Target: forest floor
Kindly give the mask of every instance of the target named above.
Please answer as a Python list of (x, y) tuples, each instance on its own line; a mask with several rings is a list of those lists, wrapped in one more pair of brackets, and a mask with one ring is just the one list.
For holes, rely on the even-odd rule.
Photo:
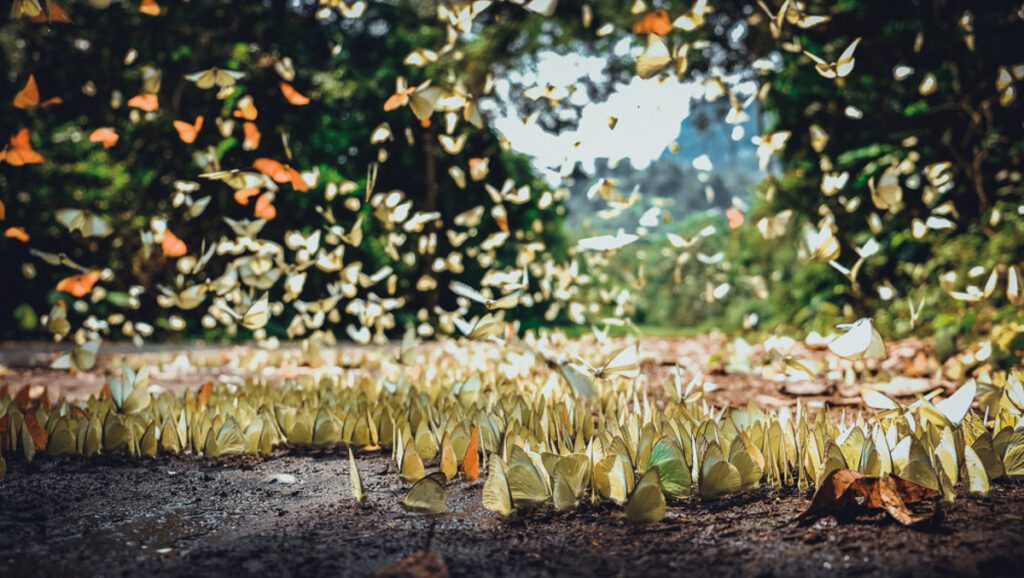
[[(405, 491), (386, 453), (360, 453), (357, 459), (369, 497), (360, 505), (352, 499), (343, 451), (292, 451), (281, 451), (268, 459), (240, 458), (213, 461), (181, 456), (138, 461), (114, 455), (90, 459), (40, 457), (33, 463), (9, 459), (7, 476), (0, 481), (0, 576), (183, 576), (190, 575), (329, 576), (366, 576), (381, 572), (418, 550), (430, 549), (440, 557), (451, 576), (771, 576), (775, 575), (848, 576), (1024, 576), (1024, 482), (998, 481), (986, 498), (962, 495), (929, 524), (909, 529), (882, 515), (841, 522), (829, 516), (807, 526), (791, 520), (809, 504), (808, 492), (764, 489), (714, 501), (694, 499), (671, 505), (665, 521), (638, 529), (627, 525), (618, 511), (599, 506), (563, 514), (546, 510), (529, 512), (504, 520), (481, 507), (482, 482), (455, 485), (448, 493), (447, 513), (432, 518), (405, 513), (397, 503)], [(708, 377), (718, 387), (708, 395), (715, 403), (782, 405), (804, 396), (812, 403), (857, 407), (860, 393), (831, 383), (784, 384), (753, 374), (720, 373)], [(45, 369), (22, 367), (53, 356), (39, 348), (0, 347), (0, 362), (9, 368), (0, 375), (0, 386), (47, 385), (74, 399), (98, 392), (104, 381), (102, 371), (71, 377)], [(645, 349), (656, 352), (644, 367), (652, 382), (668, 377), (664, 359), (705, 365), (724, 344), (722, 337), (647, 340)], [(929, 376), (900, 376), (875, 384), (882, 389), (946, 386)], [(209, 375), (191, 374), (160, 379), (168, 389), (199, 386)], [(292, 474), (295, 484), (267, 483), (274, 474)], [(440, 576), (421, 567), (409, 576)]]

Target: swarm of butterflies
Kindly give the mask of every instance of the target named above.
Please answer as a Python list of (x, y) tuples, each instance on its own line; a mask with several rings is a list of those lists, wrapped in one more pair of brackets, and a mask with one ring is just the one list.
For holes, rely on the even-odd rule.
[[(83, 266), (64, 253), (29, 251), (41, 263), (71, 271), (53, 289), (74, 298), (70, 306), (62, 299), (42, 319), (57, 340), (71, 336), (87, 358), (103, 335), (120, 335), (140, 343), (159, 325), (180, 332), (195, 318), (204, 329), (222, 328), (230, 335), (245, 330), (262, 340), (272, 318), (286, 317), (289, 339), (323, 335), (342, 323), (347, 337), (359, 343), (383, 342), (397, 330), (396, 315), (407, 307), (407, 293), (445, 291), (438, 279), (460, 276), (471, 258), (486, 271), (477, 288), (457, 280), (446, 286), (458, 299), (458, 309), (415, 310), (418, 335), (459, 334), (473, 338), (498, 337), (507, 311), (545, 305), (544, 319), (579, 324), (627, 325), (646, 274), (613, 260), (621, 249), (650, 237), (664, 217), (656, 201), (633, 230), (579, 239), (567, 259), (555, 259), (543, 242), (533, 241), (509, 219), (509, 206), (531, 204), (545, 211), (567, 197), (565, 187), (539, 193), (515, 182), (491, 183), (488, 157), (459, 159), (470, 132), (486, 126), (479, 102), (492, 94), (496, 80), (493, 73), (475, 94), (457, 74), (412, 85), (399, 75), (394, 92), (381, 106), (390, 115), (408, 110), (419, 123), (441, 121), (440, 148), (454, 159), (447, 172), (460, 189), (480, 182), (487, 200), (455, 216), (422, 210), (402, 190), (376, 191), (377, 174), (387, 166), (388, 144), (400, 140), (388, 121), (375, 128), (369, 140), (379, 150), (361, 192), (354, 181), (321, 183), (319, 171), (293, 168), (287, 131), (280, 131), (286, 159), (257, 158), (250, 167), (224, 168), (212, 151), (196, 151), (197, 177), (173, 182), (172, 203), (188, 220), (204, 214), (213, 196), (198, 196), (212, 184), (224, 186), (238, 204), (252, 207), (252, 219), (222, 219), (232, 234), (213, 239), (182, 240), (169, 216), (153, 215), (140, 234), (143, 258), (158, 251), (174, 266), (175, 279), (153, 294), (140, 285), (132, 285), (119, 313), (100, 318), (89, 313), (90, 305), (110, 298), (104, 284), (127, 274)], [(914, 237), (956, 227), (954, 204), (940, 199), (955, 184), (950, 161), (920, 164), (912, 154), (901, 162), (881, 167), (870, 181), (871, 229), (877, 234), (904, 205), (904, 186), (911, 180), (922, 186), (930, 217), (914, 222)], [(704, 27), (715, 8), (706, 0), (700, 0), (676, 16), (637, 0), (629, 8), (636, 19), (630, 32), (647, 43), (636, 59), (636, 74), (643, 79), (683, 77), (688, 69), (687, 53), (706, 47), (672, 42), (672, 36)], [(831, 17), (806, 13), (801, 3), (787, 0), (776, 10), (761, 2), (749, 24), (766, 24), (783, 51), (805, 55), (822, 78), (839, 83), (854, 72), (859, 39), (852, 40), (833, 61), (802, 49), (792, 31), (827, 25)], [(215, 123), (226, 139), (241, 121), (245, 151), (260, 149), (259, 104), (241, 85), (246, 73), (213, 67), (185, 75), (186, 82), (220, 100), (236, 96), (234, 109)], [(874, 238), (855, 248), (856, 262), (843, 264), (834, 211), (824, 204), (820, 222), (805, 225), (801, 238), (805, 257), (832, 265), (857, 293), (861, 269), (882, 250)], [(442, 47), (414, 49), (404, 61), (411, 70), (460, 56), (459, 40), (481, 29), (476, 20), (496, 3), (482, 1), (438, 5), (435, 22), (446, 30)], [(684, 264), (695, 261), (705, 267), (706, 302), (723, 300), (732, 292), (724, 253), (704, 254), (702, 240), (719, 233), (711, 226), (690, 239), (665, 231), (678, 283)], [(312, 231), (288, 231), (280, 241), (261, 237), (262, 229), (278, 215), (274, 200), (288, 189), (301, 193), (323, 189), (317, 225)], [(943, 286), (953, 299), (971, 302), (993, 297), (1003, 279), (1009, 303), (1024, 303), (1018, 266), (1008, 263), (990, 269), (974, 267), (968, 278), (988, 276), (983, 288), (952, 275), (943, 276)], [(742, 138), (750, 107), (771, 89), (770, 83), (738, 84), (714, 72), (702, 80), (704, 100), (728, 99), (733, 138)], [(829, 170), (828, 135), (818, 126), (810, 143), (826, 168), (821, 190), (825, 198), (839, 198), (849, 212), (859, 206), (860, 196), (842, 194), (851, 175)], [(113, 233), (108, 217), (82, 208), (61, 208), (54, 216), (64, 228), (85, 238), (103, 238)], [(70, 15), (56, 0), (14, 0), (10, 16), (41, 25), (74, 24)], [(623, 194), (611, 180), (601, 179), (587, 195), (608, 203), (600, 217), (612, 220), (644, 198), (638, 190)], [(16, 168), (46, 161), (33, 146), (30, 129), (18, 128), (0, 153), (0, 161)], [(126, 101), (133, 114), (159, 113), (160, 70), (143, 67), (141, 92)], [(297, 72), (287, 55), (272, 59), (282, 98), (293, 107), (309, 106), (314, 100), (293, 87)], [(381, 245), (390, 262), (370, 271), (354, 252), (362, 248), (369, 218), (385, 232)], [(31, 73), (13, 100), (13, 107), (26, 110), (61, 105), (62, 97), (45, 95)], [(780, 130), (752, 137), (762, 170), (784, 149), (792, 134)], [(791, 226), (792, 209), (758, 219), (756, 226), (765, 239), (781, 238)], [(1015, 100), (1016, 83), (1024, 77), (1024, 64), (1002, 68), (996, 83), (1006, 107)], [(574, 92), (571, 85), (528, 88), (523, 96), (555, 106)], [(201, 116), (171, 121), (183, 143), (192, 144), (208, 122)], [(323, 1), (321, 9), (354, 20), (364, 16), (366, 2)], [(540, 18), (553, 15), (558, 0), (511, 1)], [(584, 27), (603, 37), (615, 31), (613, 24), (597, 25), (593, 10), (585, 3), (580, 12)], [(106, 148), (117, 147), (119, 136), (113, 127), (97, 127), (88, 140)], [(159, 321), (129, 318), (149, 298), (168, 314)], [(727, 213), (730, 229), (744, 224), (746, 203), (736, 197)], [(142, 0), (138, 8), (141, 14), (157, 18), (166, 10), (155, 0)], [(13, 224), (5, 229), (6, 237), (32, 244), (26, 229)], [(334, 279), (324, 287), (306, 286), (313, 271)], [(706, 155), (693, 161), (704, 177), (713, 167)], [(908, 298), (912, 326), (925, 304)], [(899, 297), (889, 284), (876, 287), (883, 301)], [(569, 153), (560, 169), (564, 177), (572, 173), (577, 162)], [(478, 232), (488, 216), (498, 228), (486, 237)], [(209, 263), (226, 259), (222, 273), (211, 279)], [(352, 219), (336, 214), (332, 202), (341, 198)], [(758, 297), (767, 294), (763, 279), (750, 279)], [(422, 263), (416, 278), (405, 280), (403, 271)], [(446, 256), (438, 252), (441, 233), (452, 249)], [(497, 254), (511, 249), (515, 256), (509, 267)], [(35, 262), (22, 264), (26, 275), (35, 276)], [(535, 218), (531, 233), (541, 233), (545, 223)], [(471, 316), (473, 305), (483, 305), (487, 313)], [(92, 9), (103, 9), (109, 2), (92, 0)], [(414, 143), (412, 129), (404, 130), (405, 142)], [(75, 328), (69, 322), (80, 315), (85, 319)], [(757, 315), (750, 315), (745, 325), (756, 326)], [(934, 78), (920, 90), (934, 90)], [(993, 212), (991, 225), (1005, 217)], [(156, 123), (160, 116), (139, 116)]]
[[(485, 467), (484, 505), (502, 516), (537, 507), (572, 509), (593, 502), (622, 506), (629, 522), (654, 522), (666, 516), (666, 503), (694, 496), (712, 499), (765, 485), (810, 488), (841, 467), (876, 476), (891, 473), (952, 498), (959, 487), (984, 494), (994, 478), (1024, 475), (1024, 435), (1020, 426), (1024, 395), (1018, 373), (980, 376), (940, 402), (932, 393), (907, 406), (876, 392), (865, 392), (864, 403), (882, 412), (870, 417), (805, 411), (714, 408), (704, 403), (701, 379), (665, 384), (665, 396), (653, 396), (641, 374), (638, 344), (609, 353), (602, 364), (563, 352), (550, 332), (522, 338), (504, 315), (523, 305), (547, 304), (546, 318), (627, 325), (634, 298), (628, 289), (607, 289), (616, 272), (608, 257), (639, 240), (660, 221), (657, 206), (646, 212), (635, 230), (580, 239), (568, 261), (559, 261), (510, 222), (508, 206), (532, 203), (544, 210), (565, 199), (566, 190), (535, 192), (512, 181), (488, 184), (489, 159), (477, 158), (449, 166), (448, 175), (460, 187), (483, 182), (487, 202), (454, 216), (444, 234), (456, 253), (437, 255), (438, 231), (450, 216), (418, 209), (403, 191), (376, 191), (377, 175), (386, 165), (395, 132), (384, 122), (369, 137), (379, 152), (362, 188), (352, 181), (323, 183), (322, 219), (313, 232), (289, 231), (280, 242), (259, 237), (265, 225), (278, 214), (274, 201), (284, 188), (304, 193), (321, 187), (319, 171), (293, 168), (287, 132), (281, 132), (285, 161), (259, 157), (250, 167), (222, 168), (214, 151), (196, 151), (197, 178), (173, 184), (173, 205), (193, 219), (204, 213), (212, 197), (199, 197), (200, 181), (222, 185), (240, 206), (252, 204), (252, 219), (223, 219), (233, 235), (199, 243), (178, 237), (167, 217), (153, 216), (140, 234), (144, 253), (159, 251), (175, 266), (176, 279), (154, 296), (171, 329), (184, 329), (191, 314), (205, 327), (247, 331), (261, 341), (271, 320), (291, 311), (287, 337), (303, 340), (297, 363), (316, 362), (336, 344), (327, 326), (351, 318), (344, 331), (355, 343), (385, 342), (407, 300), (399, 292), (398, 264), (429, 263), (429, 271), (412, 280), (412, 291), (449, 290), (457, 297), (458, 310), (419, 310), (396, 356), (369, 349), (359, 355), (358, 372), (331, 364), (278, 388), (256, 379), (238, 383), (212, 383), (177, 396), (150, 382), (148, 367), (126, 362), (100, 395), (80, 404), (23, 391), (0, 395), (0, 465), (5, 455), (126, 453), (136, 457), (189, 453), (213, 458), (241, 454), (268, 455), (280, 447), (348, 445), (365, 451), (390, 450), (403, 480), (412, 486), (402, 503), (413, 512), (443, 513), (447, 488), (458, 478), (473, 484)], [(88, 372), (96, 363), (102, 338), (119, 326), (122, 335), (140, 341), (155, 331), (151, 320), (88, 316), (76, 329), (68, 312), (88, 313), (89, 304), (104, 300), (115, 271), (85, 268), (66, 255), (31, 249), (41, 263), (74, 271), (55, 287), (75, 300), (56, 302), (42, 322), (58, 340), (72, 335), (75, 347), (54, 362), (54, 368)], [(456, 75), (411, 85), (401, 76), (382, 109), (395, 115), (408, 109), (420, 124), (440, 120), (439, 144), (447, 155), (459, 156), (471, 130), (486, 126), (478, 103), (494, 90), (493, 76), (476, 94)], [(638, 18), (631, 32), (647, 40), (636, 60), (636, 74), (643, 79), (685, 76), (690, 53), (705, 47), (672, 41), (672, 34), (702, 28), (713, 11), (710, 1), (698, 0), (676, 18), (639, 0), (629, 10)], [(940, 197), (954, 185), (949, 161), (919, 165), (912, 157), (881, 169), (870, 182), (871, 202), (884, 215), (903, 209), (903, 186), (913, 176), (924, 186), (931, 215), (914, 223), (914, 236), (954, 227), (955, 208)], [(806, 14), (799, 3), (787, 0), (776, 11), (761, 3), (759, 16), (787, 51), (805, 54), (822, 78), (839, 83), (855, 71), (856, 38), (832, 61), (802, 49), (785, 30), (824, 25), (830, 16)], [(435, 22), (446, 30), (442, 47), (412, 51), (404, 62), (412, 68), (458, 56), (460, 38), (479, 32), (474, 23), (494, 2), (439, 3)], [(856, 288), (859, 270), (881, 249), (873, 239), (857, 249), (858, 261), (842, 265), (834, 215), (827, 212), (803, 234), (808, 259), (828, 262)], [(885, 345), (869, 319), (861, 319), (828, 345), (836, 355), (853, 361), (885, 357)], [(733, 135), (771, 84), (747, 91), (714, 73), (703, 82), (705, 100), (728, 98)], [(368, 271), (348, 254), (363, 244), (363, 219), (374, 219), (386, 230), (381, 249), (395, 265)], [(241, 94), (230, 117), (215, 123), (226, 137), (241, 120), (245, 150), (259, 150), (258, 102)], [(949, 282), (951, 297), (971, 301), (989, 297), (1003, 275), (1009, 300), (1022, 302), (1017, 266), (993, 269), (984, 289)], [(238, 95), (243, 72), (211, 67), (185, 76), (189, 83), (221, 100)], [(27, 128), (17, 128), (0, 153), (0, 162), (15, 168), (46, 162)], [(56, 213), (60, 225), (85, 237), (107, 237), (113, 230), (106, 216), (69, 207)], [(73, 21), (55, 0), (13, 0), (11, 16), (44, 25)], [(160, 111), (160, 70), (146, 68), (140, 92), (125, 103), (139, 117)], [(723, 267), (724, 255), (699, 253), (701, 240), (717, 232), (704, 230), (692, 239), (666, 234), (681, 264), (696, 250), (696, 260), (712, 269)], [(603, 217), (612, 219), (643, 198), (637, 190), (625, 195), (610, 182), (598, 182), (589, 195), (608, 202)], [(292, 106), (309, 106), (314, 99), (293, 87), (296, 71), (287, 56), (274, 61), (281, 97)], [(12, 102), (19, 110), (61, 105), (61, 96), (46, 97), (31, 74)], [(763, 170), (786, 145), (791, 134), (781, 130), (752, 137)], [(487, 270), (477, 288), (459, 280), (439, 288), (437, 273), (461, 274), (470, 258)], [(765, 240), (784, 236), (794, 213), (785, 210), (755, 223)], [(821, 193), (843, 199), (848, 211), (860, 198), (841, 196), (850, 175), (828, 171)], [(323, 0), (321, 9), (355, 20), (367, 9), (364, 1)], [(551, 85), (527, 90), (524, 96), (557, 106), (574, 88)], [(182, 142), (192, 144), (208, 122), (201, 116), (172, 121)], [(1006, 68), (995, 83), (1012, 104), (1024, 65)], [(105, 148), (116, 147), (120, 136), (112, 127), (97, 127), (87, 140)], [(313, 268), (336, 278), (312, 300), (306, 279)], [(541, 17), (553, 15), (558, 0), (511, 2)], [(435, 327), (459, 341), (442, 339), (429, 355), (420, 351), (417, 338), (436, 335)], [(580, 9), (584, 27), (603, 37), (615, 26), (595, 24), (589, 5)], [(138, 284), (128, 291), (127, 310), (136, 310), (150, 295)], [(256, 370), (281, 363), (283, 355), (264, 352), (249, 362)], [(720, 300), (731, 292), (727, 282), (708, 283), (707, 301)], [(337, 198), (358, 217), (345, 226), (329, 203)], [(156, 0), (141, 0), (139, 13), (158, 18), (165, 8)], [(745, 205), (736, 199), (728, 213), (731, 228), (743, 224)], [(366, 496), (353, 455), (349, 462), (354, 496)], [(498, 267), (498, 250), (514, 247), (514, 267)], [(216, 257), (228, 260), (220, 276), (209, 278), (206, 265)], [(9, 226), (4, 235), (31, 244), (25, 228)], [(830, 135), (816, 129), (812, 148), (824, 152)], [(484, 237), (477, 230), (486, 217), (498, 230)], [(693, 161), (699, 172), (712, 170), (706, 155)], [(585, 289), (596, 284), (598, 301), (584, 302)], [(936, 78), (924, 78), (919, 92), (934, 91)], [(569, 153), (561, 171), (566, 177), (576, 164)], [(885, 226), (879, 213), (872, 213), (872, 231)], [(844, 115), (858, 119), (864, 112), (847, 106)], [(90, 0), (98, 10), (110, 2)]]
[[(621, 510), (630, 523), (653, 523), (665, 518), (668, 506), (697, 498), (711, 500), (761, 487), (817, 488), (833, 471), (850, 469), (871, 477), (892, 474), (953, 500), (960, 490), (985, 495), (994, 479), (1024, 476), (1024, 389), (1019, 372), (985, 375), (940, 398), (941, 389), (905, 404), (868, 388), (861, 395), (874, 415), (823, 410), (811, 415), (802, 404), (768, 412), (753, 406), (717, 409), (705, 401), (705, 383), (698, 374), (687, 380), (680, 370), (658, 390), (641, 374), (638, 343), (610, 343), (606, 361), (595, 365), (574, 355), (562, 356), (566, 341), (554, 334), (499, 344), (448, 340), (423, 345), (410, 331), (398, 347), (352, 350), (240, 349), (228, 363), (260, 375), (267, 368), (319, 366), (272, 386), (266, 378), (223, 378), (177, 394), (164, 389), (150, 376), (162, 368), (131, 357), (113, 362), (114, 373), (100, 393), (82, 401), (52, 400), (45, 388), (27, 386), (16, 392), (0, 389), (0, 468), (10, 457), (128, 455), (137, 458), (187, 454), (213, 458), (243, 455), (264, 456), (291, 447), (348, 447), (352, 497), (362, 502), (367, 494), (352, 451), (390, 453), (396, 474), (410, 487), (400, 503), (411, 512), (436, 515), (446, 511), (446, 494), (456, 484), (472, 485), (483, 479), (483, 506), (505, 518), (539, 508), (569, 510), (600, 505)], [(837, 339), (839, 351), (877, 356), (868, 323)], [(859, 351), (845, 351), (862, 332)]]

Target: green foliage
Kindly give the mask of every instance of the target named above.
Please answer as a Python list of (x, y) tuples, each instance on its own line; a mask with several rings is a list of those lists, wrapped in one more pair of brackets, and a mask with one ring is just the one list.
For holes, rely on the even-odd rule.
[[(403, 190), (421, 211), (439, 210), (447, 219), (486, 200), (483, 183), (471, 181), (466, 191), (458, 189), (446, 173), (450, 163), (465, 167), (468, 158), (491, 156), (489, 182), (499, 185), (506, 177), (543, 191), (526, 160), (502, 149), (491, 131), (474, 131), (462, 153), (450, 158), (437, 144), (438, 126), (422, 126), (407, 107), (386, 113), (381, 106), (395, 90), (395, 78), (411, 70), (402, 62), (413, 49), (443, 45), (444, 29), (429, 22), (434, 8), (426, 3), (372, 3), (360, 20), (346, 20), (334, 12), (318, 19), (316, 2), (198, 0), (184, 5), (169, 3), (158, 19), (140, 14), (135, 3), (116, 3), (101, 11), (82, 2), (69, 4), (74, 26), (43, 26), (19, 19), (0, 22), (0, 61), (9, 72), (0, 84), (0, 127), (31, 128), (33, 145), (46, 159), (46, 164), (14, 168), (0, 163), (0, 199), (6, 204), (6, 226), (25, 226), (34, 249), (64, 253), (86, 267), (120, 272), (106, 287), (107, 292), (125, 294), (134, 284), (151, 297), (160, 285), (174, 287), (177, 273), (158, 247), (146, 252), (138, 232), (148, 230), (152, 218), (167, 219), (169, 228), (195, 252), (231, 232), (221, 217), (252, 218), (254, 204), (240, 205), (222, 183), (197, 179), (195, 175), (218, 168), (247, 168), (261, 156), (288, 163), (302, 171), (319, 171), (319, 186), (303, 194), (283, 185), (274, 200), (278, 216), (263, 229), (269, 238), (281, 238), (286, 230), (313, 231), (323, 220), (316, 207), (331, 211), (346, 231), (371, 207), (352, 213), (344, 208), (344, 195), (328, 202), (323, 196), (327, 186), (354, 181), (352, 196), (363, 196), (367, 167), (387, 149), (376, 190)], [(28, 272), (14, 265), (0, 269), (0, 280), (19, 296), (0, 303), (0, 319), (10, 320), (21, 303), (43, 312), (62, 295), (51, 288), (71, 271), (48, 266), (28, 255), (28, 245), (2, 237), (0, 246), (11, 264), (30, 263)], [(463, 63), (475, 72), (468, 81), (482, 85), (489, 67), (512, 59), (508, 46), (538, 32), (512, 26), (521, 16), (509, 13), (510, 25), (501, 34), (483, 35), (470, 42)], [(346, 263), (359, 258), (368, 274), (388, 262), (398, 270), (401, 292), (408, 292), (430, 262), (405, 265), (389, 261), (379, 240), (383, 232), (377, 219), (363, 218), (365, 245), (348, 251)], [(541, 241), (556, 250), (561, 208), (510, 207), (509, 220), (523, 232), (518, 242)], [(56, 223), (54, 212), (69, 206), (105, 215), (115, 232), (108, 237), (84, 239)], [(221, 101), (183, 77), (211, 66), (243, 72), (238, 92)], [(166, 326), (166, 312), (149, 299), (130, 312), (127, 301), (107, 300), (89, 307), (99, 319), (117, 312)], [(242, 120), (232, 115), (242, 93), (254, 97), (263, 144), (255, 151), (242, 150)], [(195, 180), (202, 185), (193, 198), (212, 197), (208, 210), (197, 219), (172, 202), (175, 180)], [(64, 104), (27, 111), (13, 109), (9, 103), (33, 73), (44, 98), (61, 95)], [(128, 99), (141, 92), (146, 68), (160, 72), (158, 112), (146, 113), (125, 106)], [(282, 97), (275, 65), (290, 57), (297, 75), (292, 84), (313, 100), (309, 106), (292, 106)], [(171, 120), (192, 121), (201, 114), (206, 123), (194, 145), (181, 142)], [(93, 129), (112, 126), (121, 138), (109, 151), (88, 139)], [(452, 72), (438, 65), (425, 67), (408, 79), (410, 86)], [(372, 146), (370, 133), (385, 121), (391, 125), (395, 142)], [(416, 293), (408, 311), (439, 304), (440, 291)], [(3, 322), (0, 335), (26, 335), (38, 325)], [(313, 270), (307, 286), (322, 287), (332, 279)], [(498, 264), (514, 264), (515, 248), (506, 247)], [(469, 262), (465, 280), (471, 282), (483, 269)], [(497, 229), (491, 219), (479, 226), (481, 238)], [(441, 233), (437, 253), (447, 254), (450, 245)], [(212, 277), (221, 273), (215, 261), (207, 272)], [(222, 132), (216, 121), (236, 124)], [(406, 129), (417, 144), (406, 147)], [(438, 287), (447, 286), (446, 275), (438, 276)]]
[[(770, 77), (773, 87), (765, 106), (776, 116), (776, 129), (793, 131), (782, 160), (783, 175), (763, 204), (764, 214), (791, 208), (801, 217), (795, 225), (830, 218), (844, 249), (838, 260), (848, 266), (857, 258), (854, 249), (873, 237), (881, 244), (881, 252), (867, 260), (856, 285), (849, 291), (827, 291), (827, 285), (843, 278), (820, 263), (807, 263), (778, 270), (779, 276), (770, 293), (778, 312), (791, 311), (799, 325), (827, 319), (824, 303), (845, 310), (848, 317), (870, 315), (891, 335), (911, 334), (907, 302), (926, 300), (919, 330), (938, 332), (955, 325), (957, 334), (989, 332), (994, 324), (1020, 322), (1015, 306), (999, 293), (975, 305), (955, 301), (946, 293), (983, 282), (967, 275), (974, 267), (1000, 271), (1004, 292), (1008, 266), (1016, 266), (1024, 257), (1018, 208), (1024, 196), (1020, 183), (1022, 159), (1012, 151), (1024, 142), (1021, 102), (1001, 102), (996, 77), (1023, 58), (1017, 39), (1022, 25), (1009, 4), (981, 4), (935, 1), (922, 5), (879, 2), (846, 3), (834, 8), (829, 24), (795, 34), (807, 51), (834, 57), (856, 37), (863, 37), (852, 74), (839, 82), (822, 79), (801, 53), (784, 53), (783, 69)], [(902, 162), (903, 205), (887, 211), (873, 204), (867, 181)], [(825, 172), (850, 172), (848, 187), (833, 197), (823, 197), (819, 188)], [(956, 226), (954, 231), (930, 230), (920, 226), (942, 206)], [(819, 157), (812, 146), (811, 125), (821, 127), (830, 137)], [(928, 176), (947, 162), (951, 186)], [(832, 3), (810, 2), (805, 9), (812, 14), (830, 11)], [(878, 290), (884, 284), (896, 289), (893, 301), (881, 300)], [(912, 67), (903, 79), (893, 79), (897, 65)], [(920, 89), (930, 74), (935, 76), (935, 92)], [(844, 112), (851, 105), (863, 112), (863, 119), (852, 118)], [(880, 226), (872, 232), (868, 221), (873, 212)]]

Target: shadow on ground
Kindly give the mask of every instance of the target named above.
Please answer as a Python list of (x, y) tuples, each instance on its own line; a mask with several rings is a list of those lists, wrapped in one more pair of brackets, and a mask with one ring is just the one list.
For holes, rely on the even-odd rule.
[[(943, 521), (921, 529), (904, 528), (881, 516), (838, 525), (830, 517), (810, 527), (788, 523), (807, 503), (807, 495), (792, 491), (762, 490), (713, 502), (693, 500), (674, 505), (663, 523), (641, 528), (629, 528), (619, 513), (600, 507), (566, 515), (542, 510), (504, 521), (481, 507), (482, 483), (451, 485), (448, 495), (448, 513), (434, 518), (405, 513), (397, 503), (405, 490), (385, 454), (362, 454), (358, 460), (369, 496), (366, 504), (356, 504), (350, 496), (346, 453), (283, 453), (267, 460), (202, 461), (186, 457), (138, 461), (117, 457), (53, 459), (44, 455), (33, 464), (12, 460), (7, 477), (0, 482), (0, 576), (208, 576), (213, 575), (276, 576), (367, 576), (428, 545), (443, 558), (453, 576), (713, 576), (868, 575), (928, 576), (937, 575), (1020, 575), (1019, 557), (1024, 550), (1024, 483), (996, 483), (986, 499), (964, 496), (946, 508)], [(298, 481), (288, 485), (266, 483), (265, 478), (276, 473), (294, 474)]]

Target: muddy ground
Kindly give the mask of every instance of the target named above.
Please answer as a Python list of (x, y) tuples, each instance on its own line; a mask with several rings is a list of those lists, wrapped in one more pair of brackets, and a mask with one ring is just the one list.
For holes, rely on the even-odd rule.
[[(43, 576), (369, 576), (421, 549), (430, 548), (442, 558), (452, 576), (948, 576), (1024, 576), (1024, 482), (995, 482), (988, 498), (964, 496), (945, 508), (940, 521), (908, 529), (881, 515), (840, 522), (828, 517), (808, 527), (790, 522), (809, 502), (809, 494), (765, 489), (716, 501), (692, 500), (673, 505), (665, 522), (642, 528), (629, 527), (618, 512), (601, 507), (565, 514), (539, 510), (506, 521), (481, 508), (482, 483), (449, 487), (447, 514), (432, 518), (407, 513), (397, 504), (405, 490), (385, 454), (364, 454), (357, 456), (369, 498), (359, 505), (350, 496), (347, 455), (340, 452), (282, 452), (266, 460), (203, 461), (189, 456), (135, 461), (114, 455), (94, 459), (38, 457), (34, 464), (9, 459), (7, 476), (0, 481), (0, 577)], [(717, 402), (770, 404), (766, 398), (792, 403), (783, 386), (752, 376), (718, 376)], [(70, 398), (97, 392), (103, 381), (101, 371), (70, 380), (46, 370), (21, 368), (0, 375), (0, 384), (58, 384)], [(810, 399), (835, 403), (854, 398), (832, 385)], [(171, 388), (196, 386), (209, 376), (194, 375), (164, 380)], [(268, 476), (283, 473), (295, 475), (294, 484), (267, 483)], [(646, 368), (652, 378), (665, 369), (656, 363)], [(701, 347), (695, 347), (694, 364), (702, 361)]]
[[(0, 486), (0, 576), (200, 576), (221, 575), (284, 576), (368, 576), (427, 546), (443, 558), (452, 576), (819, 576), (1021, 576), (1024, 547), (1024, 483), (995, 484), (987, 498), (962, 497), (946, 508), (942, 522), (911, 530), (880, 516), (840, 524), (830, 517), (806, 527), (789, 520), (808, 504), (806, 494), (764, 490), (711, 502), (693, 500), (672, 507), (665, 522), (639, 529), (629, 528), (618, 514), (601, 508), (569, 514), (537, 512), (506, 521), (481, 508), (481, 484), (449, 488), (448, 513), (434, 518), (405, 513), (397, 504), (404, 490), (382, 454), (366, 454), (358, 460), (370, 496), (361, 506), (351, 499), (345, 455), (339, 453), (282, 455), (263, 461), (204, 462), (184, 457), (135, 462), (110, 456), (93, 460), (41, 458), (32, 466), (16, 460)], [(292, 473), (298, 481), (289, 485), (265, 482), (267, 475)]]

